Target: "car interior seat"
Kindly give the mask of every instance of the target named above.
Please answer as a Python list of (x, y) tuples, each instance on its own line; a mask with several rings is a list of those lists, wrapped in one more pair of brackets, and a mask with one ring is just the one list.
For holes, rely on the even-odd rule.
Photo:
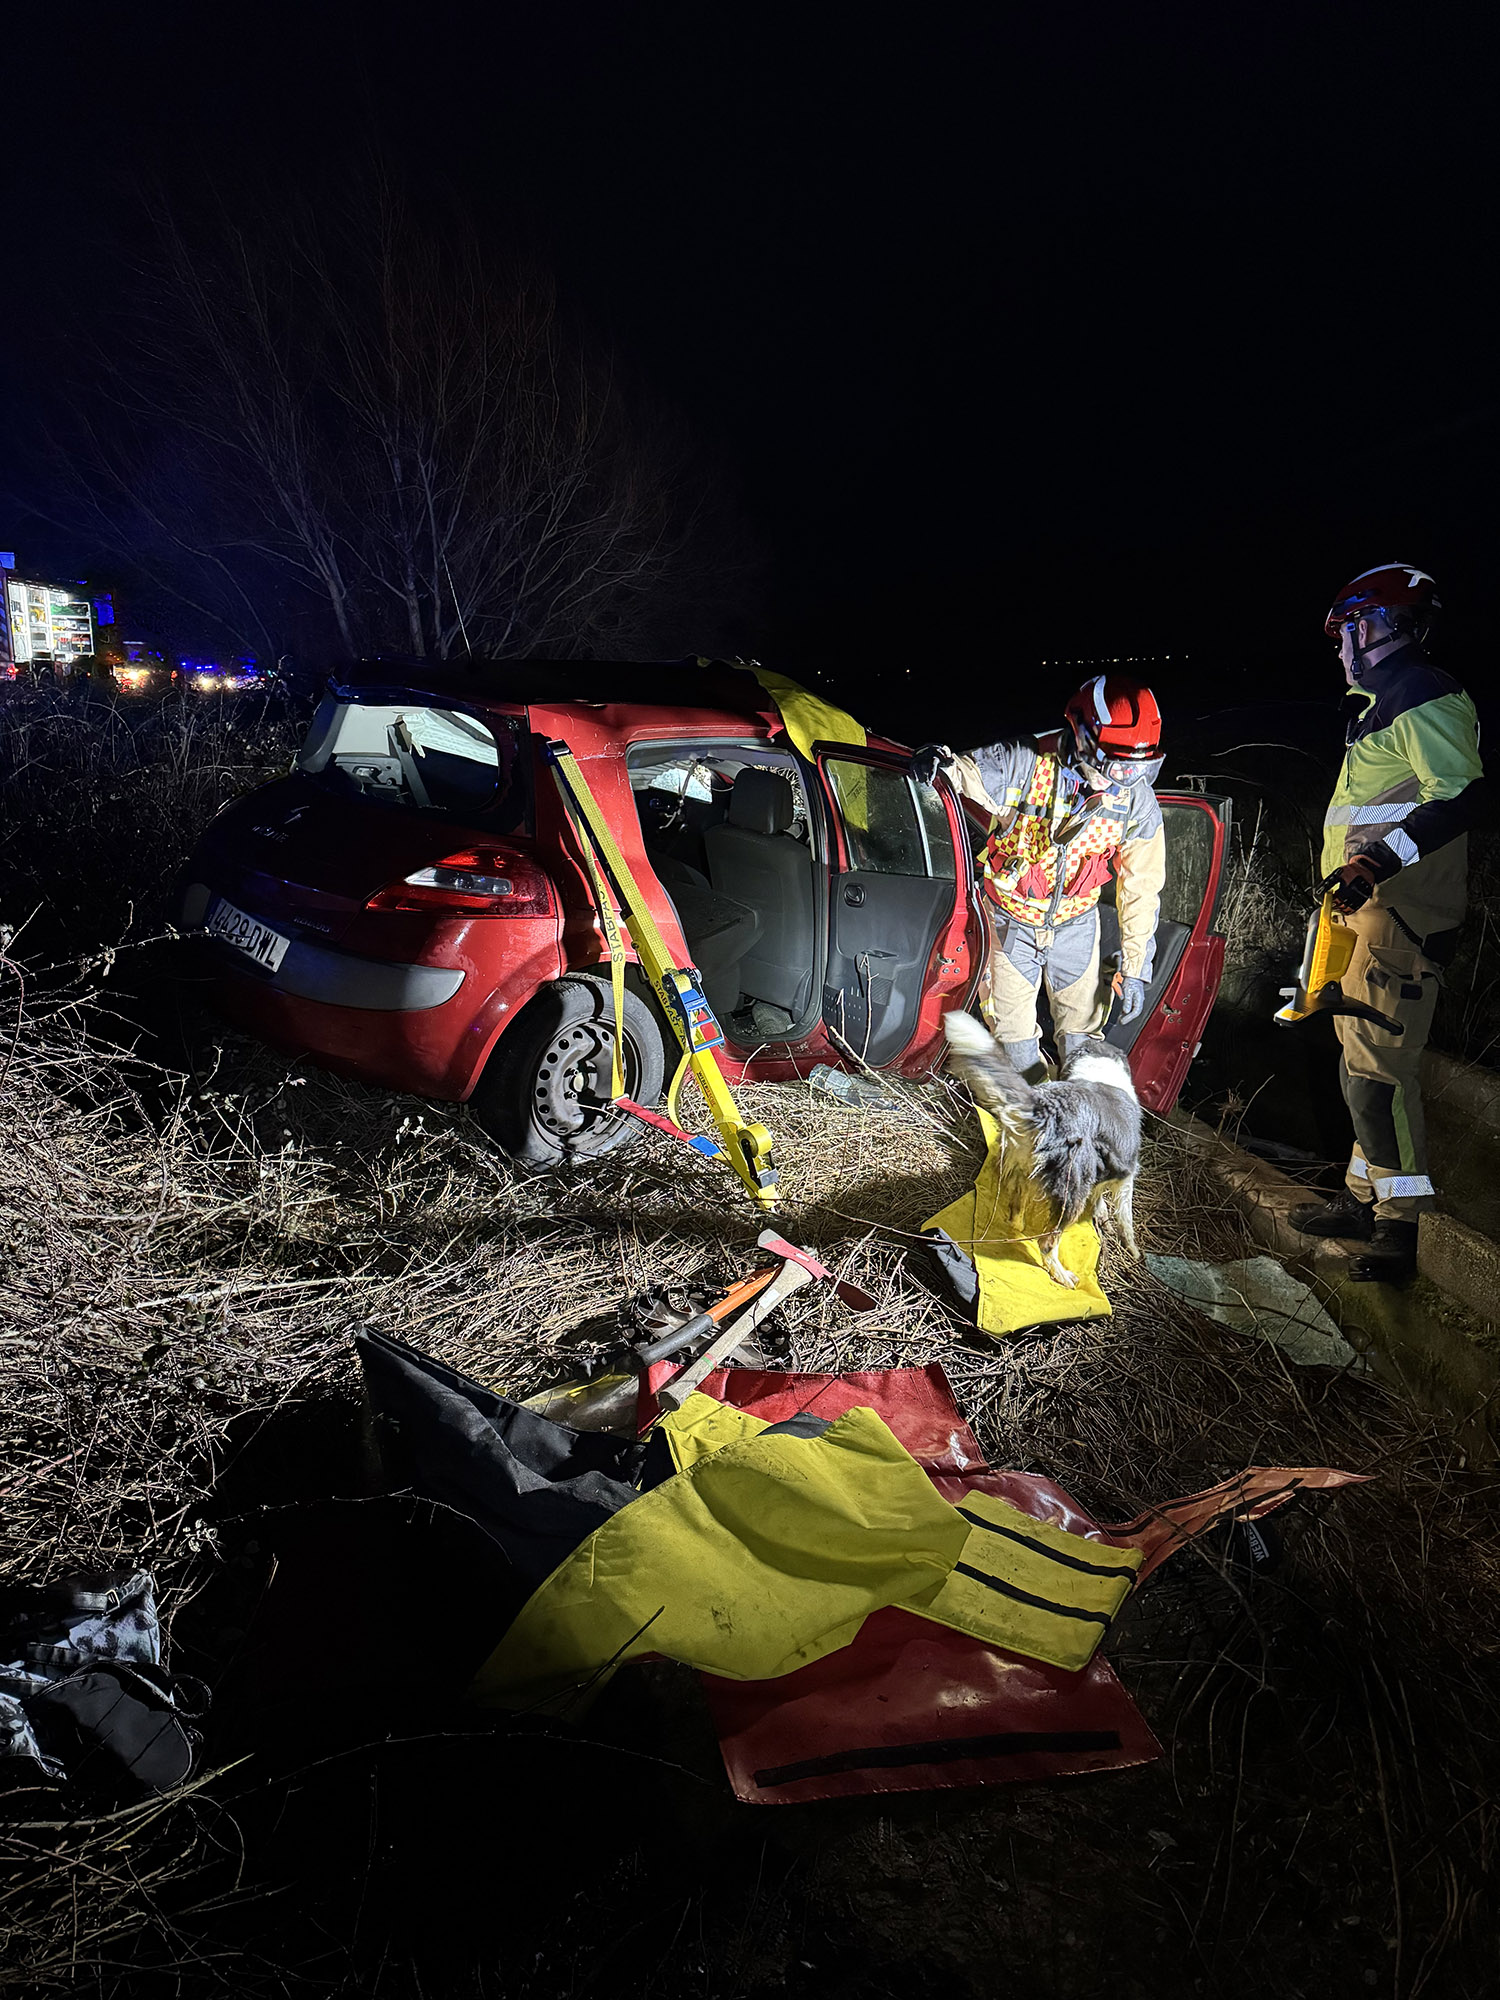
[(713, 891), (751, 908), (760, 919), (760, 931), (737, 967), (741, 996), (785, 1010), (795, 1022), (807, 1011), (814, 973), (815, 912), (813, 859), (809, 848), (787, 832), (795, 819), (796, 799), (791, 780), (782, 772), (746, 767), (735, 777), (726, 821), (706, 828), (702, 837)]
[(739, 967), (760, 932), (761, 920), (752, 908), (730, 897), (717, 893), (701, 871), (648, 843), (646, 850), (654, 871), (672, 903), (702, 981), (703, 993), (721, 1021), (736, 1010), (740, 995)]

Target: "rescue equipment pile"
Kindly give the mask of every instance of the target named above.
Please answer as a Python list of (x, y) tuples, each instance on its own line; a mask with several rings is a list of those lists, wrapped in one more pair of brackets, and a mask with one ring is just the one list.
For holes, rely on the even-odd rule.
[(1160, 1748), (1098, 1648), (1134, 1583), (1215, 1520), (1266, 1514), (1302, 1490), (1339, 1487), (1360, 1477), (1334, 1470), (1253, 1468), (1207, 1493), (1164, 1503), (1129, 1524), (1102, 1525), (1047, 1479), (987, 1468), (939, 1366), (838, 1376), (747, 1370), (717, 1371), (676, 1410), (659, 1413), (650, 1376), (643, 1378), (637, 1435), (579, 1433), (547, 1420), (390, 1337), (364, 1330), (355, 1338), (391, 1472), (473, 1519), (504, 1551), (529, 1592), (475, 1680), (474, 1699), (498, 1709), (577, 1716), (627, 1661), (666, 1656), (700, 1671), (737, 1796), (755, 1802), (1008, 1781), (1149, 1762)]

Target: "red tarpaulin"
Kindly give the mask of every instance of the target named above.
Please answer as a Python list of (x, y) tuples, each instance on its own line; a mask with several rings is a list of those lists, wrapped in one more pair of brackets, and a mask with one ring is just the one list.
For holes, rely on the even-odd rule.
[[(731, 1782), (743, 1802), (768, 1803), (1043, 1779), (1140, 1765), (1161, 1755), (1161, 1747), (1101, 1652), (1080, 1672), (1068, 1672), (979, 1642), (909, 1612), (888, 1608), (867, 1619), (852, 1645), (772, 1682), (743, 1682), (701, 1675)], [(1143, 1576), (1190, 1536), (1226, 1513), (1267, 1513), (1300, 1490), (1340, 1486), (1360, 1476), (1321, 1469), (1252, 1468), (1204, 1494), (1166, 1502), (1127, 1524), (1100, 1525), (1054, 1482), (1020, 1472), (988, 1472), (940, 1365), (828, 1376), (734, 1370), (715, 1373), (703, 1384), (706, 1393), (775, 1423), (803, 1411), (833, 1419), (854, 1406), (874, 1409), (954, 1504), (975, 1489), (1000, 1496), (1027, 1514), (1088, 1538), (1144, 1549)], [(653, 1371), (652, 1390), (673, 1371)], [(643, 1397), (643, 1420), (654, 1412), (654, 1402)]]

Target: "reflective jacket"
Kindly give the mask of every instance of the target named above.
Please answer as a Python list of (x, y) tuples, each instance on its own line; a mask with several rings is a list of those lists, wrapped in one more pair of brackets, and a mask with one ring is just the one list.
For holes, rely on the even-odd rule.
[(1055, 733), (1032, 742), (994, 745), (957, 760), (953, 777), (960, 790), (995, 813), (984, 856), (985, 890), (996, 907), (1011, 918), (1037, 928), (1053, 929), (1092, 912), (1111, 873), (1116, 877), (1121, 971), (1126, 976), (1148, 978), (1165, 869), (1165, 845), (1160, 808), (1150, 787), (1124, 786), (1093, 793), (1061, 754), (1060, 737)]
[(1361, 707), (1347, 729), (1345, 759), (1325, 816), (1321, 870), (1325, 876), (1372, 843), (1382, 840), (1402, 864), (1400, 872), (1377, 887), (1373, 901), (1392, 910), (1415, 939), (1429, 941), (1438, 960), (1443, 961), (1466, 908), (1467, 832), (1478, 816), (1483, 792), (1477, 716), (1472, 702), (1456, 680), (1427, 662), (1415, 646), (1408, 646), (1369, 669), (1353, 692)]

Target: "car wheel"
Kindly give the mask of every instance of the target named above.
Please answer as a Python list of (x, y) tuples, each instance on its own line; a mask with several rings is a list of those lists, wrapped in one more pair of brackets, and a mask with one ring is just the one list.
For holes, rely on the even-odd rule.
[[(544, 991), (502, 1039), (470, 1102), (481, 1124), (514, 1157), (539, 1166), (597, 1157), (639, 1137), (643, 1121), (610, 1107), (611, 1061), (615, 1033), (612, 995), (608, 981), (582, 976), (565, 978)], [(651, 1108), (659, 1101), (665, 1082), (665, 1051), (654, 1015), (644, 1001), (627, 987), (624, 998), (622, 1052), (625, 1094)]]

